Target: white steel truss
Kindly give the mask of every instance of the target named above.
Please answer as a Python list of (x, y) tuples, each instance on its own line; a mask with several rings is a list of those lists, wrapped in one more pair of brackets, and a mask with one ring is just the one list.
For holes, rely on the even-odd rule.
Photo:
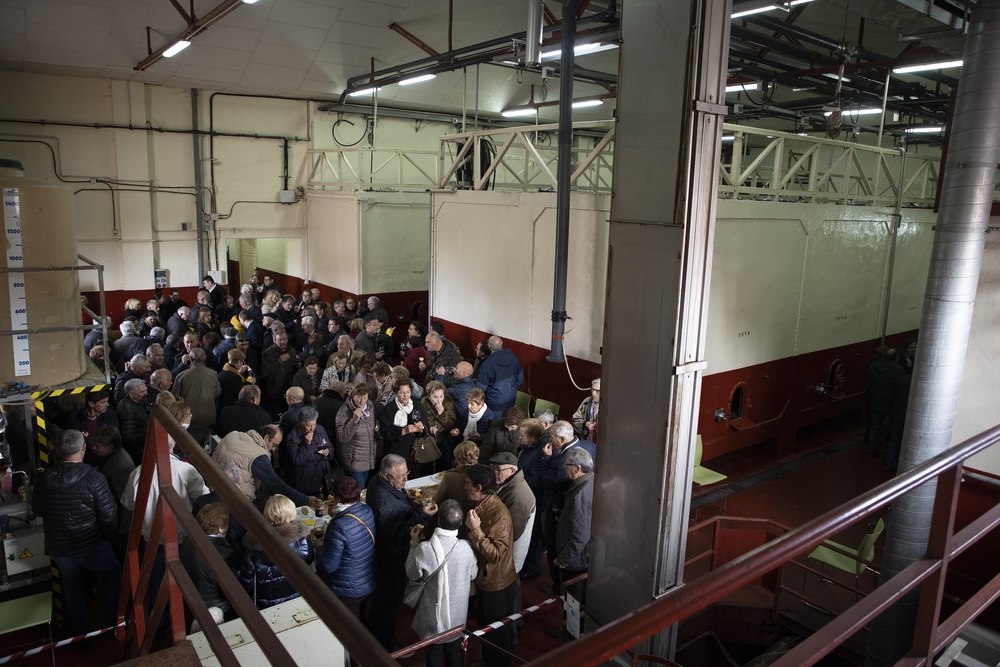
[(437, 152), (405, 149), (386, 149), (366, 147), (352, 147), (331, 149), (315, 149), (306, 151), (309, 173), (308, 184), (310, 189), (340, 191), (372, 190), (389, 191), (423, 191), (437, 187), (440, 165)]

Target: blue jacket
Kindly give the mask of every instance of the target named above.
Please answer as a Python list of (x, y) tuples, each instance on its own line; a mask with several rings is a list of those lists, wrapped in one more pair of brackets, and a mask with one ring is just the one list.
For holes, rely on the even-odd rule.
[(451, 396), (454, 401), (456, 414), (461, 422), (467, 417), (468, 407), (466, 396), (469, 391), (476, 387), (476, 382), (470, 377), (466, 377), (459, 381), (451, 387), (446, 389), (446, 395)]
[(376, 581), (375, 542), (376, 523), (371, 508), (359, 502), (336, 515), (327, 527), (324, 537), (323, 547), (317, 558), (317, 573), (338, 598), (357, 598), (367, 596), (374, 590)]
[[(248, 595), (253, 599), (258, 609), (264, 609), (301, 596), (286, 579), (279, 569), (270, 559), (253, 536), (248, 533), (244, 538), (245, 553), (239, 575), (239, 579)], [(293, 521), (276, 528), (280, 535), (288, 543), (290, 548), (308, 564), (312, 563), (315, 554), (308, 537), (309, 527), (299, 521)]]
[(576, 439), (566, 445), (558, 452), (553, 453), (552, 457), (541, 456), (544, 468), (544, 489), (543, 508), (545, 512), (558, 515), (562, 510), (565, 492), (569, 486), (569, 481), (566, 475), (565, 468), (566, 459), (570, 450), (578, 445), (586, 450), (596, 462), (596, 447), (594, 443), (586, 440)]
[(536, 504), (540, 509), (543, 500), (544, 468), (542, 457), (543, 443), (538, 442), (530, 447), (523, 447), (519, 453), (518, 464), (518, 469), (523, 471), (525, 481), (534, 494), (536, 500)]
[(476, 384), (486, 392), (486, 403), (494, 410), (501, 413), (515, 404), (517, 392), (523, 382), (524, 374), (517, 358), (509, 349), (501, 349), (490, 354), (481, 364), (477, 377)]
[(429, 519), (424, 513), (413, 508), (404, 490), (394, 488), (377, 473), (368, 483), (366, 501), (372, 510), (377, 528), (375, 548), (378, 567), (385, 573), (397, 573), (403, 570), (409, 552), (410, 530), (418, 523), (426, 524)]

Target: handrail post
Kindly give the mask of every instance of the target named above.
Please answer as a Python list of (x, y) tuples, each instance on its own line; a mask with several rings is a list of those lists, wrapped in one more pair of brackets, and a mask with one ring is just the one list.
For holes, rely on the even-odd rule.
[(938, 477), (926, 557), (942, 562), (940, 568), (923, 583), (920, 594), (911, 653), (932, 659), (935, 653), (939, 617), (949, 566), (953, 528), (962, 477), (962, 464), (959, 463)]

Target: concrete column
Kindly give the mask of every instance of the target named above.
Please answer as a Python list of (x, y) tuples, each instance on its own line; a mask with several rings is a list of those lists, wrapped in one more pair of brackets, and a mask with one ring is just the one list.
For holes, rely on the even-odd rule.
[[(609, 265), (603, 351), (601, 432), (599, 438), (588, 608), (596, 622), (609, 622), (657, 598), (681, 582), (691, 488), (691, 467), (704, 354), (719, 152), (727, 66), (731, 3), (725, 0), (625, 0), (622, 9), (620, 62)], [(673, 651), (673, 633), (668, 631), (652, 640), (648, 651), (668, 658)]]

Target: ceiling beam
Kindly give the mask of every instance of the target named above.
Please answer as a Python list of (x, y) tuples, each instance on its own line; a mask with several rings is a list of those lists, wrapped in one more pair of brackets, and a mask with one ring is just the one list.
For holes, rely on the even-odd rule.
[(194, 37), (200, 34), (217, 22), (243, 5), (243, 0), (225, 0), (203, 16), (189, 23), (186, 29), (176, 36), (155, 52), (151, 52), (147, 57), (135, 66), (133, 70), (143, 71), (163, 58), (164, 52), (179, 41), (189, 41)]
[(403, 37), (426, 53), (431, 56), (437, 56), (441, 54), (431, 47), (415, 35), (397, 23), (393, 22), (388, 27), (395, 32)]

